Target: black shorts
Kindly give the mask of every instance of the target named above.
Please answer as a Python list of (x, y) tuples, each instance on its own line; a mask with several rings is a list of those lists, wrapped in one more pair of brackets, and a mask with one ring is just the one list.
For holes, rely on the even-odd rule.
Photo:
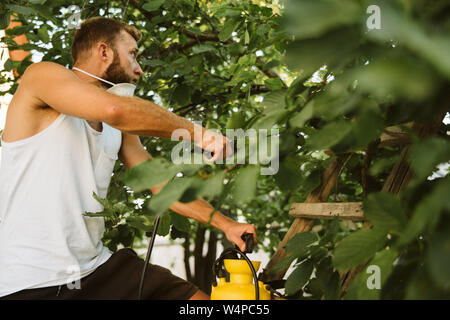
[[(44, 299), (57, 300), (73, 299), (82, 300), (130, 300), (138, 299), (139, 286), (142, 272), (145, 261), (137, 256), (135, 251), (129, 248), (123, 248), (114, 253), (105, 263), (101, 265), (92, 273), (80, 280), (78, 286), (75, 282), (70, 285), (65, 285), (32, 289), (26, 289), (0, 298), (0, 300), (20, 300), (24, 299), (29, 300), (40, 300)], [(193, 284), (174, 275), (167, 269), (157, 265), (149, 264), (147, 268), (144, 285), (142, 293), (142, 299), (161, 300), (186, 300), (193, 296), (199, 289)]]

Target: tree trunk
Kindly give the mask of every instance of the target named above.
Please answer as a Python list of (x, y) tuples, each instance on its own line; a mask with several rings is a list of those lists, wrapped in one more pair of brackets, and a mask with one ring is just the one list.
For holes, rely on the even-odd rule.
[[(190, 249), (191, 239), (189, 235), (185, 235), (184, 250), (184, 260), (187, 280), (193, 283), (201, 290), (207, 294), (210, 294), (212, 281), (213, 279), (212, 268), (216, 258), (218, 237), (216, 232), (210, 229), (209, 230), (209, 237), (207, 241), (207, 251), (206, 255), (203, 255), (203, 250), (205, 242), (206, 230), (207, 230), (203, 225), (199, 225), (196, 232), (193, 253)], [(192, 274), (189, 262), (190, 255), (194, 255), (194, 273)]]

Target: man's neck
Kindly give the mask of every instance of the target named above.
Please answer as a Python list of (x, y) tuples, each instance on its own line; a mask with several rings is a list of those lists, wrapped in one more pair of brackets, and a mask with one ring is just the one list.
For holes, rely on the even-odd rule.
[[(79, 78), (82, 80), (101, 88), (105, 88), (103, 82), (77, 70), (72, 70), (77, 76)], [(95, 70), (96, 69), (87, 65), (80, 65), (76, 64), (72, 67), (75, 67), (91, 74), (96, 76), (101, 77), (100, 72)]]

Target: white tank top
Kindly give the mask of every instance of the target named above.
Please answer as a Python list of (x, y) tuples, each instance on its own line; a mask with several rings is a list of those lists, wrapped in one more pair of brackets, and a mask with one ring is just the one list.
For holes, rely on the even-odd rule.
[(105, 199), (122, 140), (120, 131), (103, 123), (103, 131), (99, 132), (90, 127), (86, 120), (61, 114), (46, 129), (30, 137), (10, 143), (2, 141), (2, 157), (0, 163), (0, 296), (4, 296), (21, 290), (67, 284), (90, 274), (113, 254), (101, 242), (104, 230), (104, 217), (92, 217), (82, 216), (86, 212), (98, 212), (103, 210), (103, 206), (93, 198), (93, 192)]

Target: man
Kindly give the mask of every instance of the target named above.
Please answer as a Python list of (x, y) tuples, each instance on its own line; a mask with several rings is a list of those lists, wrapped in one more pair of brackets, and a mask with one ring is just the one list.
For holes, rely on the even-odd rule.
[[(104, 218), (82, 216), (86, 211), (97, 212), (104, 208), (92, 197), (93, 190), (103, 198), (106, 194), (115, 162), (118, 158), (129, 169), (152, 158), (140, 143), (138, 135), (170, 137), (173, 130), (183, 128), (194, 134), (194, 124), (148, 101), (135, 97), (124, 97), (107, 92), (105, 83), (136, 83), (143, 72), (136, 60), (137, 42), (141, 36), (136, 28), (112, 19), (98, 17), (86, 20), (76, 32), (72, 46), (74, 67), (72, 71), (54, 63), (44, 62), (33, 64), (27, 69), (9, 106), (2, 141), (2, 160), (0, 168), (0, 297), (9, 299), (136, 299), (143, 262), (132, 249), (122, 249), (113, 254), (101, 244), (104, 228)], [(207, 295), (191, 284), (173, 275), (165, 268), (149, 265), (143, 292), (143, 299), (209, 299)], [(245, 233), (257, 233), (253, 225), (235, 222), (217, 212), (212, 219), (213, 226), (223, 231), (228, 239), (242, 249), (246, 247), (240, 237)], [(203, 139), (193, 143), (213, 154), (213, 160), (230, 155), (230, 147), (225, 137), (197, 126), (203, 134)], [(202, 199), (187, 203), (176, 202), (170, 207), (173, 211), (202, 222), (208, 221), (214, 209)], [(156, 194), (161, 189), (161, 185), (150, 189)]]

